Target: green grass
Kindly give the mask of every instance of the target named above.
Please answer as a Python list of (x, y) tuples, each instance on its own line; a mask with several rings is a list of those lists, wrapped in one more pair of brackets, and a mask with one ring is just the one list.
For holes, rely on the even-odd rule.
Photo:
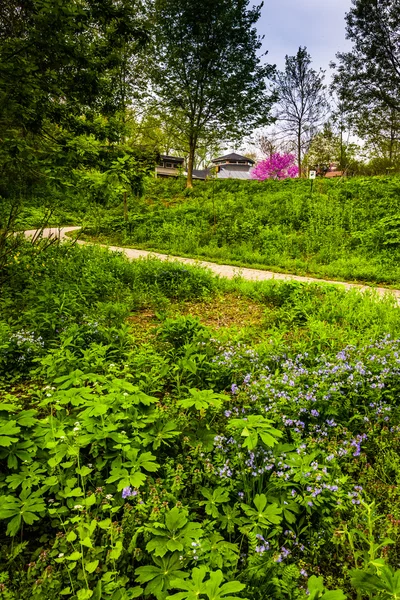
[(148, 183), (146, 197), (131, 202), (129, 223), (123, 222), (116, 208), (85, 229), (86, 239), (91, 238), (106, 243), (163, 252), (173, 255), (197, 258), (214, 262), (324, 278), (395, 286), (400, 284), (400, 179), (396, 177), (376, 177), (334, 181), (318, 181), (311, 196), (309, 182), (295, 180), (280, 182), (225, 181), (199, 182), (192, 192), (185, 191), (181, 182), (155, 181)]

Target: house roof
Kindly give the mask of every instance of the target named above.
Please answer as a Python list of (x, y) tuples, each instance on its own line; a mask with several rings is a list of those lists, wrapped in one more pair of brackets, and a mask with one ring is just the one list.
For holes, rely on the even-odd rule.
[(160, 155), (160, 159), (166, 161), (166, 160), (171, 161), (179, 162), (182, 163), (184, 162), (184, 158), (172, 156), (166, 155)]
[(246, 161), (255, 164), (255, 161), (245, 156), (240, 155), (236, 153), (232, 153), (212, 160), (213, 163), (215, 163), (223, 161)]

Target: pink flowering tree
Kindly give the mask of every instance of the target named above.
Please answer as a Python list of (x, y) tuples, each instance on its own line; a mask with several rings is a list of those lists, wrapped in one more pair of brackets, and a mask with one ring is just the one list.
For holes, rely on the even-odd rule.
[(276, 179), (280, 180), (290, 178), (294, 178), (298, 176), (299, 170), (296, 164), (296, 157), (291, 154), (284, 154), (274, 153), (267, 159), (258, 163), (254, 169), (252, 170), (251, 177), (260, 181), (267, 179)]

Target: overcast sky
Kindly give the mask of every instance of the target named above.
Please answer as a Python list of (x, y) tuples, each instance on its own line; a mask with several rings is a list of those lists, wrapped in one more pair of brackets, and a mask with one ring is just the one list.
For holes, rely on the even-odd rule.
[(284, 68), (285, 55), (294, 55), (300, 46), (306, 46), (313, 60), (313, 67), (326, 69), (329, 75), (329, 62), (334, 60), (336, 52), (350, 49), (350, 44), (345, 38), (345, 15), (351, 6), (351, 0), (264, 0), (262, 15), (257, 25), (258, 33), (265, 35), (264, 46), (268, 51), (267, 62), (277, 65), (280, 70)]

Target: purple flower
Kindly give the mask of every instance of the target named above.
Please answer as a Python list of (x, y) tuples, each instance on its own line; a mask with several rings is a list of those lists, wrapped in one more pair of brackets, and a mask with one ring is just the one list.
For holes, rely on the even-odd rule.
[(129, 486), (127, 487), (125, 487), (122, 492), (122, 498), (124, 499), (128, 497), (132, 497), (137, 495), (137, 490), (131, 490), (133, 489)]

